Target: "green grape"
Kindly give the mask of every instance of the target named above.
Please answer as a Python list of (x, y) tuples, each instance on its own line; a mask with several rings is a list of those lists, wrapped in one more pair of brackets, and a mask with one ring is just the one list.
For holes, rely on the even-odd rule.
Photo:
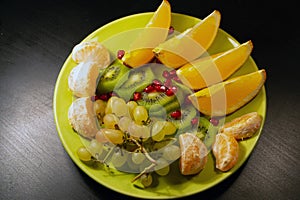
[(123, 117), (119, 120), (118, 125), (121, 131), (122, 130), (123, 132), (127, 132), (128, 130), (128, 128), (130, 124), (132, 121), (132, 119), (128, 117), (125, 116)]
[(105, 114), (106, 102), (102, 100), (98, 99), (100, 100), (96, 100), (94, 104), (94, 109), (97, 116), (103, 117)]
[(167, 175), (169, 173), (170, 169), (169, 163), (163, 158), (159, 158), (157, 161), (157, 165), (154, 168), (155, 171), (158, 175), (163, 176)]
[[(127, 164), (129, 168), (129, 172), (136, 173), (140, 172), (139, 169), (139, 165), (135, 164), (132, 160), (132, 158), (130, 159), (128, 156)], [(132, 154), (130, 155), (132, 156)]]
[(143, 106), (136, 106), (133, 111), (133, 118), (137, 124), (142, 124), (147, 121), (148, 117), (148, 113), (147, 109)]
[(83, 147), (79, 147), (77, 151), (77, 154), (80, 160), (85, 161), (90, 161), (92, 157), (91, 153), (86, 149), (88, 148), (81, 146)]
[(165, 133), (165, 135), (173, 135), (176, 131), (177, 129), (173, 123), (169, 121), (166, 121), (164, 125), (164, 128), (163, 129)]
[(112, 102), (112, 114), (113, 112), (116, 116), (120, 117), (123, 116), (127, 116), (129, 115), (129, 111), (127, 106), (125, 100), (121, 98), (114, 98), (114, 100)]
[(124, 141), (124, 133), (120, 130), (113, 129), (109, 129), (103, 128), (104, 129), (100, 129), (99, 134), (102, 133), (108, 141), (114, 144), (122, 144)]
[(101, 155), (103, 151), (103, 144), (99, 142), (95, 139), (92, 139), (88, 148), (91, 154), (95, 157), (97, 157), (94, 155)]
[(104, 127), (106, 128), (115, 129), (116, 125), (118, 124), (119, 120), (117, 116), (113, 114), (106, 114), (103, 118)]
[(112, 155), (111, 162), (114, 166), (114, 167), (119, 168), (123, 166), (126, 162), (128, 157), (128, 153), (125, 152), (127, 151), (123, 151), (119, 149), (120, 150), (118, 150)]
[(131, 154), (133, 163), (137, 164), (137, 165), (142, 163), (145, 159), (146, 158), (144, 154), (141, 152), (135, 152)]
[(153, 125), (151, 131), (151, 135), (153, 140), (156, 141), (162, 141), (164, 139), (165, 135), (164, 130), (164, 126), (165, 122), (163, 121), (156, 121)]
[(169, 145), (163, 148), (163, 153), (162, 157), (167, 160), (169, 161), (173, 161), (177, 160), (180, 156), (181, 152), (180, 153), (180, 148), (176, 145), (170, 144), (172, 145)]
[(128, 127), (128, 131), (132, 137), (137, 138), (135, 139), (139, 139), (142, 138), (146, 140), (147, 139), (150, 137), (150, 130), (148, 126), (143, 125), (139, 125), (132, 121)]
[(138, 104), (134, 101), (128, 101), (127, 104), (128, 109), (131, 117), (133, 120), (133, 112), (134, 108), (138, 106)]
[(152, 175), (150, 174), (143, 174), (140, 178), (140, 182), (142, 183), (144, 187), (148, 187), (152, 184), (153, 180)]

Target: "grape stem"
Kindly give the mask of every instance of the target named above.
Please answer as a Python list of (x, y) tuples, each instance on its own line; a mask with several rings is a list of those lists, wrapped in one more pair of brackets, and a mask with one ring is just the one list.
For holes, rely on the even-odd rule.
[(149, 154), (145, 148), (136, 140), (132, 138), (129, 139), (129, 140), (135, 143), (141, 151), (142, 152), (143, 152), (147, 159), (155, 165), (157, 165), (156, 159), (155, 161)]
[(152, 163), (151, 165), (147, 167), (139, 174), (131, 180), (132, 183), (139, 179), (142, 175), (146, 174), (152, 171), (152, 169), (158, 164)]

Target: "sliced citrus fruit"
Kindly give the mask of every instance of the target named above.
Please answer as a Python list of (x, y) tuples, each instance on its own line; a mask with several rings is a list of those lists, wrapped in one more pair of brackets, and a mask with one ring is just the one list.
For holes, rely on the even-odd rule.
[(86, 42), (80, 43), (75, 46), (72, 51), (72, 59), (77, 63), (92, 61), (97, 63), (100, 69), (101, 68), (106, 68), (110, 63), (110, 54), (108, 50), (100, 43), (95, 41), (90, 41)]
[(260, 127), (261, 125), (262, 119), (260, 115), (256, 112), (252, 112), (243, 115), (232, 120), (233, 121), (228, 122), (221, 127), (219, 131), (221, 133), (232, 135), (234, 137), (238, 140), (242, 140), (246, 138), (252, 137)]
[(147, 63), (153, 59), (154, 55), (152, 49), (162, 42), (167, 38), (170, 25), (171, 21), (171, 6), (167, 0), (163, 0), (162, 2), (148, 23), (145, 27), (140, 33), (139, 35), (131, 45), (129, 51), (125, 52), (125, 54), (122, 58), (122, 61), (128, 66), (135, 68)]
[(251, 41), (248, 41), (234, 48), (224, 52), (213, 55), (210, 57), (206, 57), (198, 59), (190, 63), (188, 63), (181, 67), (176, 72), (181, 81), (192, 89), (200, 89), (222, 81), (226, 79), (242, 66), (249, 56), (253, 49), (253, 45)]
[(215, 141), (212, 148), (213, 154), (215, 158), (216, 166), (216, 168), (222, 171), (227, 171), (229, 170), (237, 163), (239, 154), (239, 145), (235, 138), (233, 136), (224, 134), (220, 133), (216, 135)]
[(190, 133), (185, 133), (180, 135), (179, 136), (179, 140), (181, 153), (180, 162), (180, 172), (184, 175), (190, 175), (199, 173), (205, 166), (207, 162), (207, 156), (208, 152), (206, 147), (204, 143), (195, 135)]
[(214, 40), (217, 34), (220, 22), (221, 17), (220, 12), (216, 10), (213, 12), (204, 19), (182, 33), (173, 37), (157, 46), (153, 51), (156, 57), (165, 65), (173, 68), (177, 68), (183, 65), (188, 62), (193, 60), (197, 58), (201, 55), (207, 50)]
[(213, 116), (221, 116), (229, 114), (235, 111), (243, 106), (247, 103), (258, 94), (266, 79), (266, 73), (264, 69), (247, 74), (229, 79), (223, 82), (215, 84), (207, 88), (201, 90), (189, 96), (190, 99), (194, 106), (201, 112), (206, 115)]

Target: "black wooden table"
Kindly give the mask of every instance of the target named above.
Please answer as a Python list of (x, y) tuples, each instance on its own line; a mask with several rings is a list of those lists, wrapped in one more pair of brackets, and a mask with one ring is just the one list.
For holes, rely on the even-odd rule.
[[(57, 77), (64, 62), (74, 45), (99, 27), (113, 20), (135, 13), (154, 11), (161, 2), (157, 0), (118, 0), (105, 2), (100, 0), (68, 0), (24, 1), (1, 0), (0, 5), (0, 149), (0, 199), (130, 199), (130, 198), (106, 188), (92, 180), (75, 165), (64, 149), (58, 136), (53, 115), (53, 93)], [(206, 0), (200, 1), (192, 0), (188, 1), (170, 0), (173, 12), (182, 13), (202, 18), (217, 8), (222, 14), (221, 28), (241, 42), (251, 39), (255, 45), (252, 56), (260, 68), (266, 68), (268, 77), (266, 82), (267, 100), (267, 115), (263, 131), (255, 149), (245, 164), (232, 176), (216, 186), (202, 193), (190, 197), (196, 199), (300, 199), (300, 130), (299, 49), (299, 24), (295, 5), (288, 1), (260, 1), (262, 2), (233, 0), (227, 1)]]

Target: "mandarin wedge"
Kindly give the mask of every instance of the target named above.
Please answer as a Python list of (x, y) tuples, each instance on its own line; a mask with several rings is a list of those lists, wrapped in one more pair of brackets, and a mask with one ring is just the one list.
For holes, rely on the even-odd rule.
[(179, 161), (180, 166), (180, 170), (181, 174), (186, 175), (190, 175), (199, 173), (205, 166), (207, 162), (207, 156), (208, 152), (206, 147), (204, 143), (195, 135), (191, 133), (185, 133), (179, 135), (179, 140), (181, 153), (180, 162)]
[(190, 63), (188, 63), (178, 69), (176, 73), (180, 79), (184, 84), (192, 89), (196, 90), (204, 88), (211, 85), (222, 81), (226, 79), (231, 75), (244, 64), (244, 63), (248, 58), (253, 49), (253, 45), (251, 41), (248, 41), (234, 48), (224, 52), (213, 55), (210, 57), (206, 57), (198, 59)]
[(243, 106), (256, 96), (264, 84), (266, 77), (266, 73), (264, 69), (229, 79), (228, 80), (211, 86), (207, 88), (201, 90), (189, 96), (189, 98), (194, 106), (202, 113), (206, 115), (213, 116), (223, 116), (231, 113), (235, 111)]
[(125, 55), (121, 58), (125, 65), (135, 68), (145, 64), (151, 61), (154, 57), (152, 50), (155, 47), (159, 44), (165, 41), (167, 37), (171, 21), (171, 6), (167, 0), (163, 0), (162, 2), (144, 29), (142, 29), (138, 36), (129, 48), (129, 51), (125, 52)]
[(216, 10), (199, 22), (191, 28), (188, 29), (182, 33), (178, 35), (173, 37), (157, 46), (153, 51), (156, 57), (165, 65), (172, 68), (177, 68), (197, 58), (203, 54), (210, 46), (214, 40), (217, 34), (220, 22), (221, 17), (220, 12)]
[(237, 163), (239, 154), (239, 145), (235, 138), (233, 136), (224, 134), (220, 133), (216, 135), (215, 141), (212, 148), (213, 154), (215, 158), (216, 166), (216, 168), (222, 171), (227, 171), (229, 170)]

